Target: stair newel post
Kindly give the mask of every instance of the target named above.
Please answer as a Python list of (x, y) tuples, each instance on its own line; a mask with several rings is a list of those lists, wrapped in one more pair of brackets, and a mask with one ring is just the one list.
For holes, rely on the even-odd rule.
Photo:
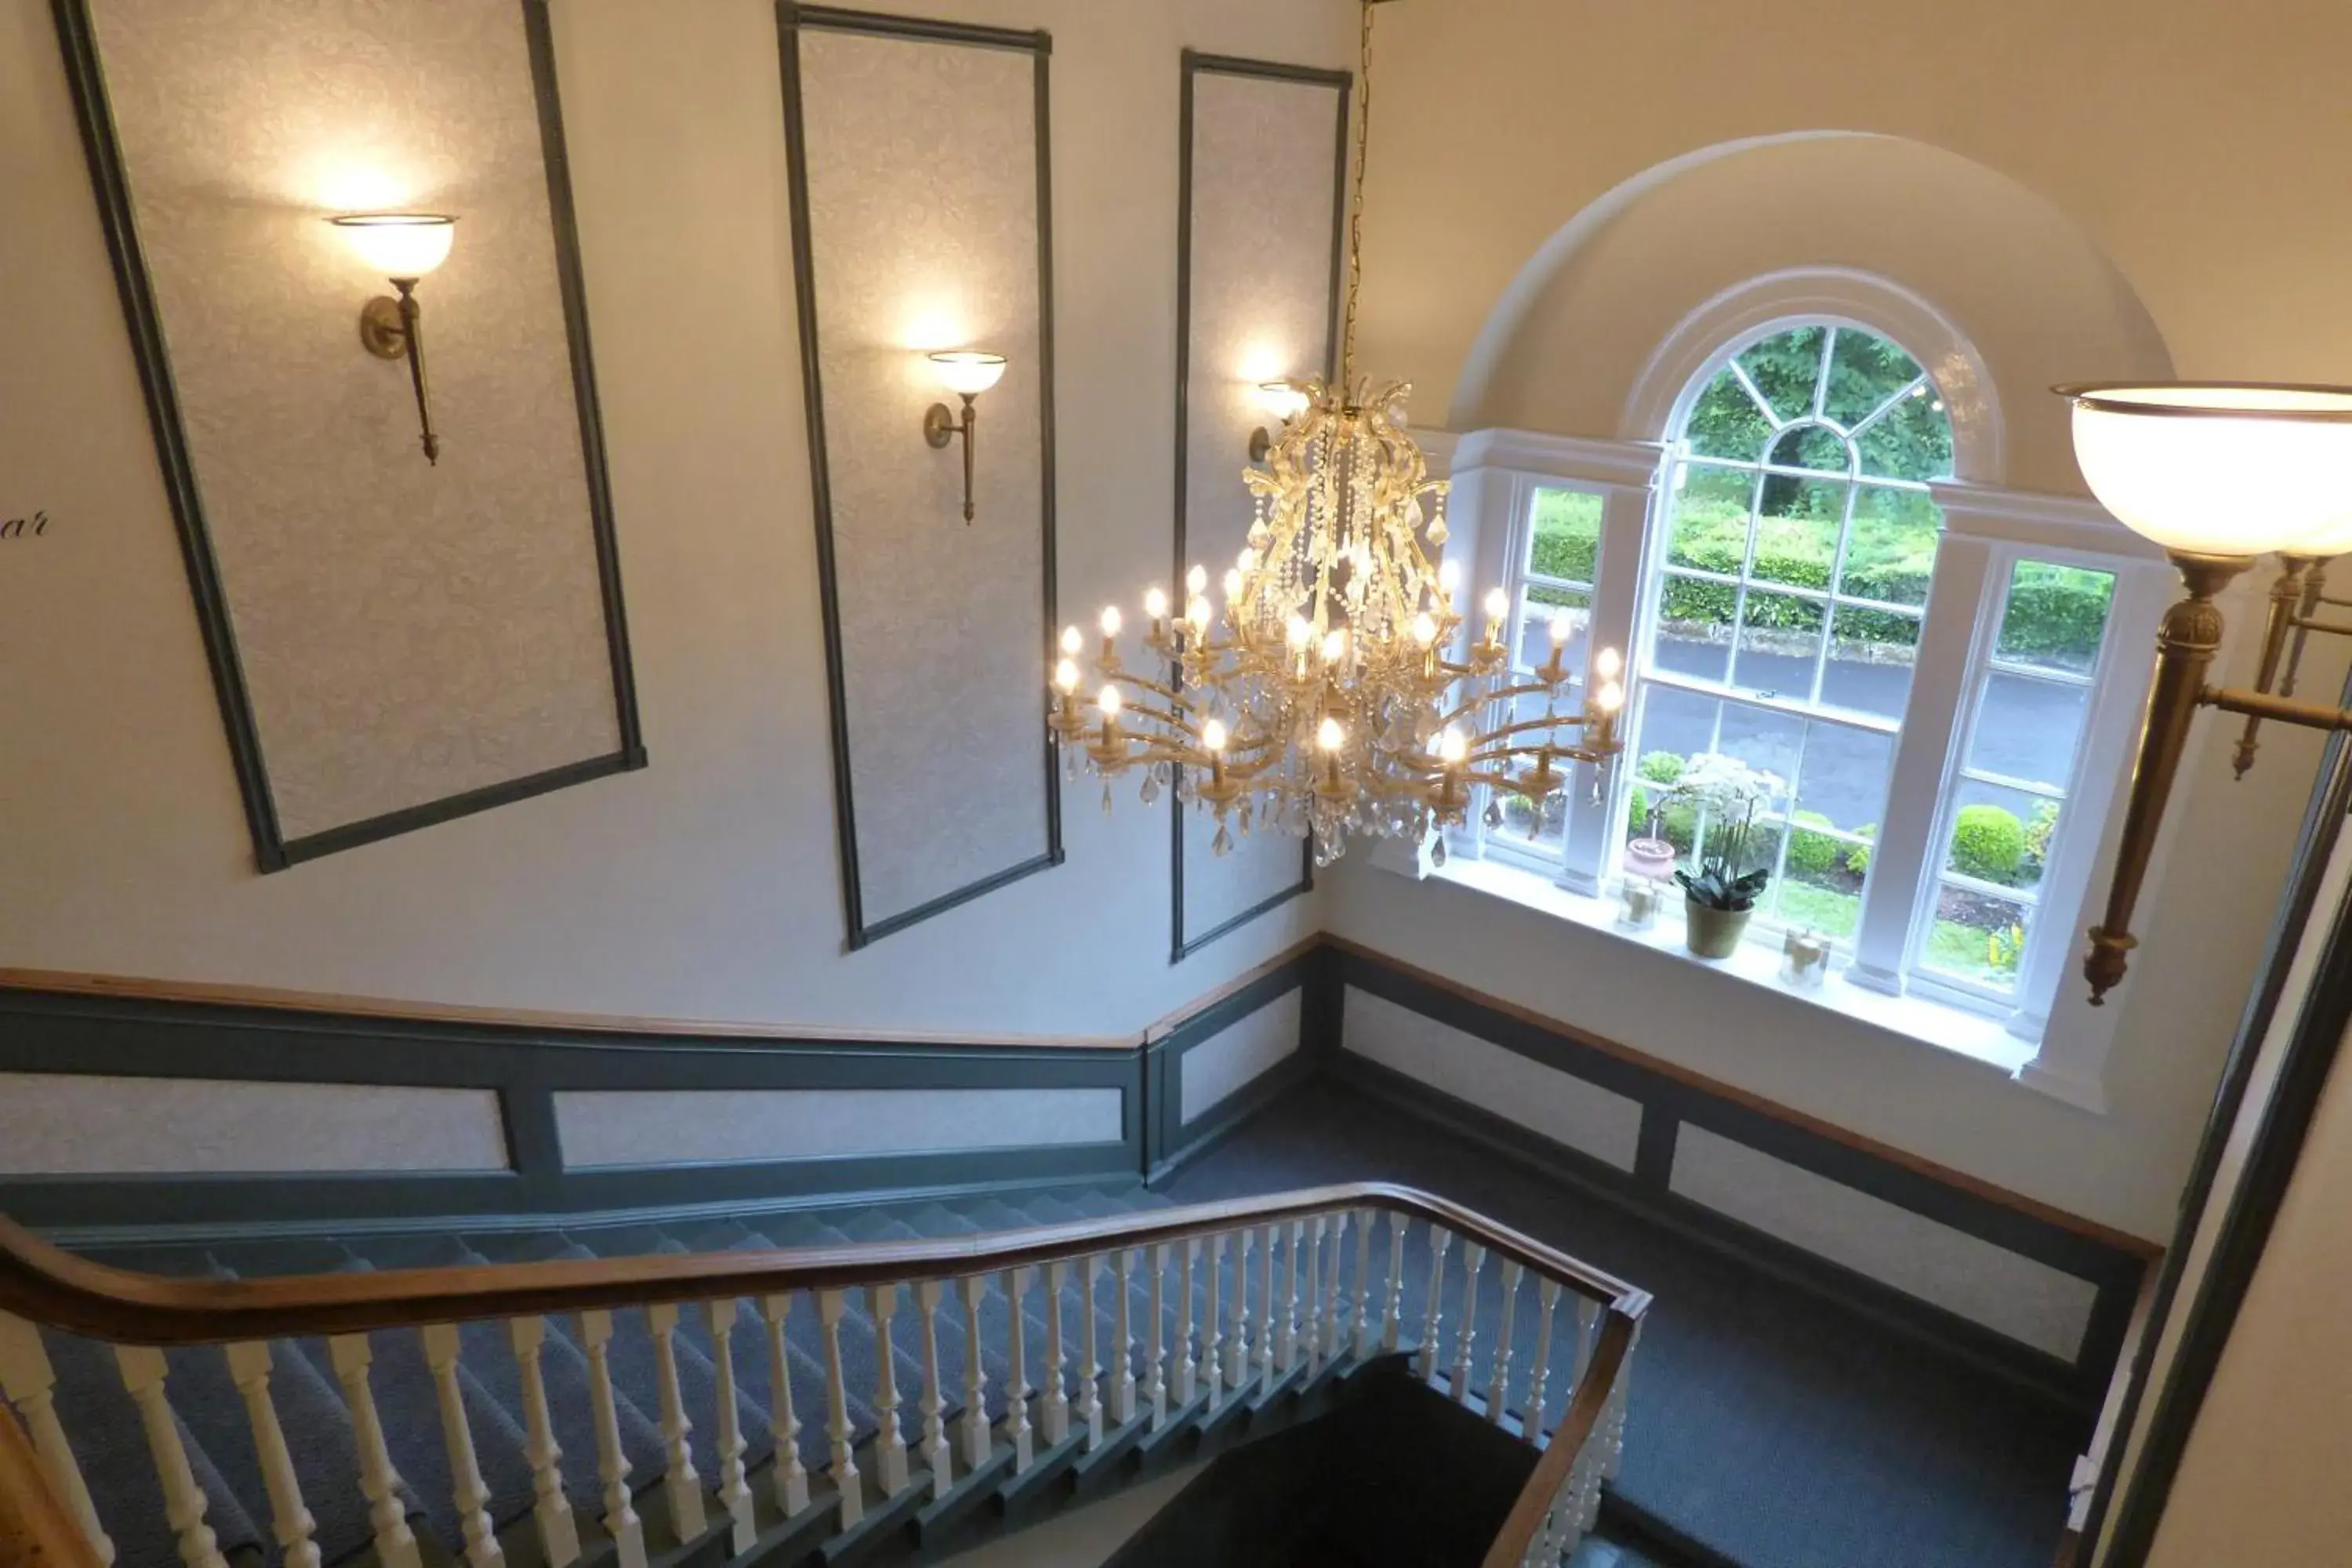
[(1002, 1279), (1009, 1304), (1006, 1435), (1013, 1449), (1015, 1474), (1025, 1473), (1034, 1462), (1034, 1446), (1028, 1403), (1031, 1390), (1027, 1382), (1023, 1303), (1035, 1272), (1032, 1268), (1016, 1268), (1005, 1269)]
[(1165, 1281), (1169, 1259), (1169, 1246), (1156, 1243), (1149, 1250), (1150, 1281), (1146, 1352), (1146, 1380), (1142, 1396), (1150, 1412), (1150, 1429), (1157, 1432), (1165, 1426), (1168, 1414), (1166, 1364), (1163, 1322)]
[[(419, 1568), (420, 1553), (399, 1492), (402, 1483), (391, 1458), (368, 1376), (373, 1359), (371, 1340), (363, 1333), (333, 1336), (328, 1342), (331, 1363), (352, 1418), (362, 1493), (369, 1501), (369, 1514), (379, 1568)], [(550, 1556), (553, 1568), (561, 1568), (561, 1563)]]
[(1486, 1258), (1486, 1250), (1479, 1243), (1465, 1241), (1463, 1254), (1466, 1281), (1462, 1300), (1454, 1362), (1452, 1371), (1452, 1394), (1457, 1404), (1466, 1405), (1470, 1393), (1477, 1307), (1481, 1271)]
[(908, 1455), (902, 1429), (895, 1363), (895, 1350), (891, 1328), (900, 1294), (898, 1283), (867, 1286), (868, 1309), (875, 1323), (877, 1344), (876, 1397), (877, 1426), (873, 1447), (879, 1487), (886, 1496), (895, 1496), (909, 1484)]
[(1571, 1398), (1583, 1384), (1596, 1343), (1600, 1310), (1597, 1304), (1588, 1300), (1580, 1300), (1577, 1310), (1577, 1321), (1570, 1355), (1570, 1394)]
[(827, 1393), (827, 1434), (830, 1448), (829, 1479), (838, 1498), (838, 1525), (844, 1531), (862, 1521), (864, 1505), (862, 1479), (855, 1463), (839, 1330), (846, 1307), (846, 1291), (835, 1289), (817, 1291), (816, 1301), (824, 1349)]
[(608, 1352), (614, 1331), (611, 1312), (591, 1310), (581, 1313), (582, 1346), (590, 1364), (592, 1405), (597, 1442), (604, 1529), (615, 1543), (619, 1568), (647, 1568), (642, 1521), (635, 1512), (626, 1479), (632, 1468), (622, 1446)]
[(1080, 1260), (1081, 1297), (1081, 1354), (1076, 1406), (1076, 1415), (1087, 1432), (1086, 1452), (1097, 1450), (1103, 1443), (1103, 1423), (1098, 1380), (1101, 1370), (1098, 1342), (1099, 1334), (1096, 1284), (1102, 1267), (1102, 1257), (1093, 1254)]
[(740, 1311), (736, 1299), (730, 1298), (707, 1303), (714, 1356), (717, 1387), (717, 1436), (720, 1475), (719, 1496), (722, 1507), (732, 1521), (731, 1544), (738, 1554), (752, 1550), (757, 1539), (752, 1496), (747, 1481), (744, 1458), (749, 1445), (741, 1431), (731, 1335)]
[(434, 1382), (467, 1562), (471, 1568), (502, 1568), (504, 1557), (487, 1509), (490, 1492), (482, 1476), (466, 1414), (458, 1368), (460, 1344), (458, 1328), (453, 1324), (435, 1324), (421, 1329), (422, 1344)]
[(1276, 1279), (1275, 1263), (1282, 1226), (1270, 1224), (1265, 1227), (1259, 1260), (1258, 1301), (1255, 1328), (1260, 1376), (1265, 1392), (1271, 1393), (1276, 1384), (1277, 1342), (1274, 1310)]
[(1428, 1292), (1419, 1350), (1417, 1375), (1423, 1383), (1433, 1383), (1442, 1357), (1442, 1293), (1445, 1257), (1453, 1239), (1451, 1233), (1432, 1223), (1430, 1237), (1430, 1269)]
[(1248, 1341), (1247, 1285), (1251, 1231), (1244, 1227), (1233, 1233), (1234, 1258), (1229, 1332), (1225, 1339), (1223, 1378), (1229, 1390), (1239, 1390), (1246, 1381), (1250, 1349)]
[(1129, 1271), (1134, 1254), (1130, 1248), (1119, 1247), (1111, 1252), (1114, 1294), (1114, 1352), (1116, 1357), (1111, 1382), (1110, 1416), (1113, 1426), (1123, 1425), (1135, 1417), (1137, 1386), (1133, 1370), (1134, 1342), (1132, 1323)]
[(992, 1446), (984, 1400), (986, 1376), (981, 1352), (982, 1339), (979, 1312), (986, 1289), (986, 1276), (974, 1275), (962, 1278), (958, 1283), (964, 1309), (967, 1351), (965, 1358), (965, 1407), (961, 1423), (967, 1468), (977, 1468), (987, 1462)]
[(581, 1555), (575, 1520), (564, 1490), (560, 1467), (562, 1451), (554, 1436), (543, 1378), (542, 1357), (545, 1329), (544, 1319), (535, 1316), (509, 1320), (509, 1340), (516, 1357), (526, 1422), (526, 1457), (533, 1473), (533, 1518), (548, 1568), (563, 1568)]
[(1404, 1310), (1403, 1291), (1403, 1254), (1408, 1218), (1401, 1214), (1391, 1215), (1389, 1272), (1383, 1300), (1383, 1323), (1381, 1334), (1382, 1352), (1393, 1352), (1399, 1348)]
[(1503, 1421), (1507, 1407), (1517, 1302), (1524, 1268), (1517, 1259), (1504, 1258), (1500, 1271), (1501, 1310), (1487, 1395), (1489, 1422), (1498, 1425)]
[(772, 1376), (772, 1429), (777, 1452), (772, 1479), (780, 1508), (787, 1519), (797, 1514), (809, 1505), (808, 1479), (797, 1442), (802, 1427), (793, 1406), (785, 1328), (793, 1299), (788, 1292), (763, 1297), (761, 1305), (768, 1337)]
[(1562, 1287), (1559, 1281), (1545, 1276), (1538, 1278), (1538, 1320), (1528, 1389), (1522, 1413), (1522, 1437), (1538, 1447), (1546, 1444), (1545, 1409), (1553, 1336), (1553, 1321)]
[(921, 1354), (924, 1388), (921, 1402), (923, 1426), (919, 1448), (929, 1473), (934, 1499), (945, 1497), (951, 1484), (951, 1458), (944, 1423), (945, 1400), (941, 1382), (936, 1325), (936, 1312), (945, 1297), (945, 1281), (926, 1279), (916, 1285), (916, 1296), (921, 1317)]
[[(1200, 1250), (1200, 1239), (1194, 1237), (1184, 1240), (1179, 1250), (1179, 1321), (1177, 1337), (1178, 1356), (1175, 1378), (1176, 1404), (1181, 1407), (1190, 1405), (1196, 1395), (1197, 1371), (1193, 1343), (1194, 1323), (1193, 1291), (1195, 1261)], [(1210, 1311), (1213, 1320), (1213, 1296)]]
[(232, 1380), (245, 1404), (284, 1568), (319, 1568), (321, 1557), (314, 1540), (316, 1521), (302, 1500), (292, 1459), (268, 1390), (272, 1363), (270, 1346), (265, 1342), (244, 1342), (225, 1347)]
[(102, 1568), (114, 1562), (115, 1545), (100, 1526), (85, 1480), (56, 1411), (54, 1394), (56, 1374), (37, 1327), (23, 1320), (0, 1312), (0, 1395), (14, 1404), (24, 1418), (37, 1459), (52, 1490), (64, 1501)]
[(166, 1518), (173, 1531), (184, 1568), (227, 1568), (214, 1531), (205, 1521), (206, 1499), (193, 1472), (165, 1393), (166, 1360), (162, 1350), (141, 1346), (117, 1346), (114, 1353), (126, 1387), (137, 1407), (165, 1501)]
[(1057, 1446), (1068, 1437), (1069, 1419), (1066, 1364), (1066, 1354), (1063, 1313), (1063, 1294), (1068, 1279), (1066, 1261), (1058, 1259), (1047, 1263), (1045, 1276), (1045, 1361), (1041, 1414), (1046, 1443)]
[(692, 1424), (685, 1410), (676, 1365), (675, 1337), (679, 1313), (676, 1303), (664, 1303), (646, 1308), (646, 1319), (655, 1350), (660, 1428), (666, 1451), (662, 1488), (676, 1540), (682, 1544), (698, 1539), (708, 1529), (701, 1482), (694, 1463), (690, 1440)]
[(1342, 1294), (1343, 1235), (1349, 1216), (1345, 1210), (1329, 1216), (1329, 1248), (1321, 1294), (1322, 1310), (1313, 1362), (1318, 1367), (1323, 1363), (1337, 1359), (1339, 1353), (1340, 1298)]
[(1370, 1264), (1371, 1236), (1375, 1211), (1366, 1208), (1357, 1213), (1357, 1248), (1355, 1263), (1356, 1286), (1351, 1325), (1351, 1347), (1353, 1358), (1360, 1361), (1368, 1354), (1371, 1342), (1370, 1297), (1371, 1285)]

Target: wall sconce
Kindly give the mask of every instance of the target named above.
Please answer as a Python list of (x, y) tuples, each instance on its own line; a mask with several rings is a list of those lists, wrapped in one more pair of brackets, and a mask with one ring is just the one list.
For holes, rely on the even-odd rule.
[[(1258, 384), (1252, 395), (1259, 407), (1275, 420), (1286, 425), (1307, 408), (1309, 399), (1305, 390), (1286, 381), (1271, 381)], [(1247, 447), (1251, 462), (1264, 463), (1271, 448), (1274, 436), (1266, 426), (1261, 425), (1253, 431)]]
[(370, 298), (360, 313), (361, 342), (369, 353), (389, 361), (405, 358), (411, 374), (420, 425), (421, 445), (429, 463), (437, 464), (440, 440), (433, 426), (421, 334), (421, 312), (414, 293), (417, 282), (446, 261), (453, 244), (455, 218), (445, 215), (381, 213), (340, 216), (328, 220), (341, 231), (357, 255), (393, 284), (397, 295)]
[[(2352, 711), (2272, 692), (2291, 632), (2299, 649), (2305, 633), (2352, 635), (2352, 626), (2323, 622), (2314, 613), (2325, 598), (2315, 563), (2352, 549), (2352, 388), (2220, 383), (2065, 385), (2053, 389), (2072, 401), (2074, 442), (2079, 467), (2096, 498), (2122, 522), (2164, 549), (2189, 589), (2159, 624), (2157, 667), (2108, 899), (2101, 923), (2092, 928), (2084, 971), (2095, 1006), (2124, 977), (2136, 940), (2127, 928), (2195, 711), (2207, 705), (2247, 718), (2234, 760), (2241, 778), (2253, 760), (2258, 725), (2263, 719), (2328, 731), (2352, 730)], [(2204, 684), (2224, 629), (2214, 596), (2262, 555), (2278, 552), (2284, 570), (2273, 588), (2257, 685), (2252, 691)]]
[(1005, 372), (1006, 361), (1003, 355), (973, 351), (952, 351), (929, 353), (928, 358), (943, 387), (960, 396), (962, 408), (960, 420), (944, 403), (933, 404), (926, 412), (922, 426), (929, 445), (935, 449), (944, 448), (960, 435), (963, 442), (964, 520), (969, 526), (975, 517), (973, 495), (975, 397), (996, 385)]

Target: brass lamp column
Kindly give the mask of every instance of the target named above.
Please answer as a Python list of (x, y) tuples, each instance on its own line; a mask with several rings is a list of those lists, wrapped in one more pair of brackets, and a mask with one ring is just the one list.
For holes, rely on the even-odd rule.
[[(2070, 385), (2054, 389), (2073, 401), (2076, 458), (2093, 491), (2118, 520), (2165, 549), (2189, 591), (2164, 616), (2158, 636), (2158, 661), (2108, 897), (2083, 968), (2095, 1006), (2125, 977), (2136, 939), (2129, 928), (2155, 841), (2198, 708), (2207, 705), (2247, 717), (2233, 759), (2241, 778), (2254, 760), (2257, 725), (2265, 719), (2321, 730), (2352, 730), (2352, 710), (2273, 695), (2291, 632), (2299, 656), (2304, 632), (2352, 633), (2315, 617), (2316, 562), (2352, 550), (2352, 388), (2230, 383)], [(2206, 681), (2225, 628), (2215, 597), (2265, 553), (2280, 553), (2285, 569), (2273, 590), (2256, 689), (2217, 689)]]
[(418, 417), (421, 449), (430, 464), (437, 464), (442, 441), (434, 425), (425, 357), (420, 306), (415, 295), (418, 283), (446, 261), (452, 247), (455, 219), (447, 215), (415, 213), (346, 214), (328, 220), (341, 232), (356, 255), (390, 281), (397, 296), (373, 296), (363, 304), (360, 320), (361, 342), (368, 353), (382, 360), (406, 362)]

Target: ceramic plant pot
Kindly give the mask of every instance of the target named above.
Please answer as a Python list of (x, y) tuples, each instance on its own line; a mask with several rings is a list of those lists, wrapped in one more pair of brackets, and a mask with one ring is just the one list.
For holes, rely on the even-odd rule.
[(1622, 861), (1627, 874), (1664, 881), (1670, 878), (1676, 863), (1677, 852), (1669, 841), (1655, 838), (1637, 837), (1627, 841)]
[(1753, 910), (1723, 910), (1706, 904), (1685, 894), (1686, 944), (1690, 952), (1707, 959), (1728, 958), (1737, 949), (1752, 915)]

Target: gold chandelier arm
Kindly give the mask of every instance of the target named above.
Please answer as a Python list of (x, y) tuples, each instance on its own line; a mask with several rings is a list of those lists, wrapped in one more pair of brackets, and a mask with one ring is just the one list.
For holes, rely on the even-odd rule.
[(2238, 689), (2205, 687), (2197, 694), (2196, 702), (2230, 712), (2326, 731), (2352, 731), (2352, 710)]

